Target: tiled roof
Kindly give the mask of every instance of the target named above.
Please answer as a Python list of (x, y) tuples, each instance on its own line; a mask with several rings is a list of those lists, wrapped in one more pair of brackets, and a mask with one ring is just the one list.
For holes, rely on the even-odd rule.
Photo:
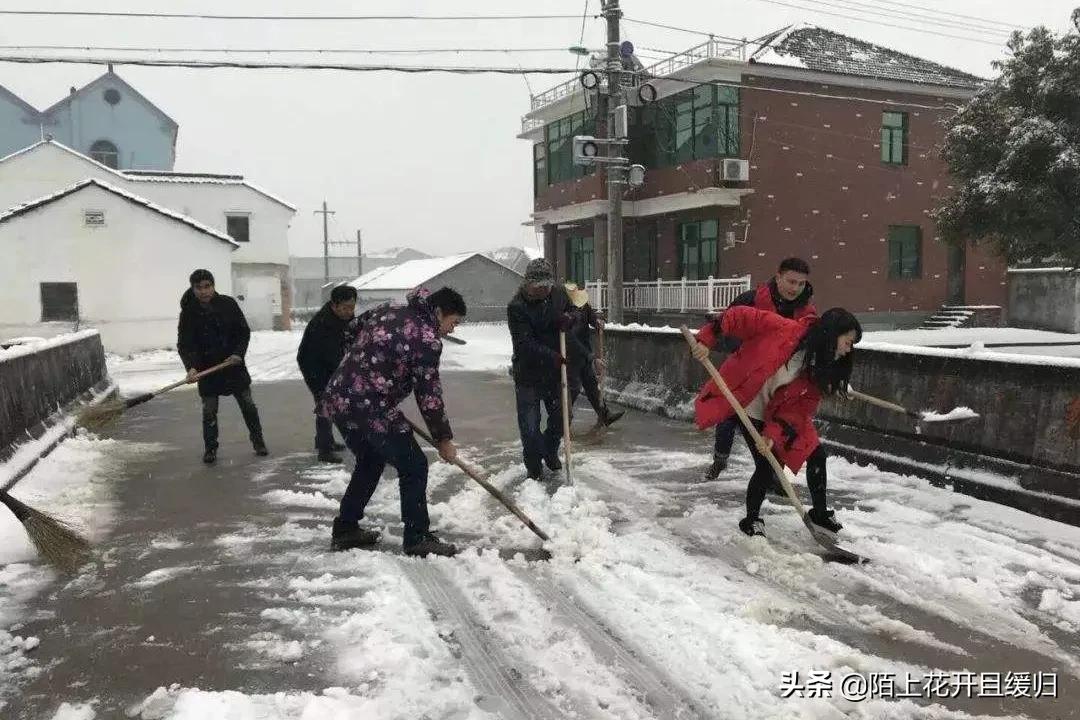
[(983, 78), (921, 58), (812, 25), (796, 25), (784, 28), (761, 40), (761, 46), (750, 58), (750, 62), (808, 69), (815, 71), (958, 88), (976, 88), (984, 82)]

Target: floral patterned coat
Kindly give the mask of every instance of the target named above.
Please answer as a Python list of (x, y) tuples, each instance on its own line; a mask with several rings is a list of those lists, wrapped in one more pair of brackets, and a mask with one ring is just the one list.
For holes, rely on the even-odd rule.
[(407, 296), (408, 303), (404, 306), (384, 304), (362, 314), (351, 322), (355, 340), (327, 385), (318, 409), (319, 413), (368, 436), (375, 434), (391, 435), (411, 433), (411, 429), (398, 406), (411, 393), (415, 394), (417, 404), (432, 436), (437, 441), (453, 438), (445, 410), (439, 367), (442, 349), (435, 308), (427, 302), (428, 290), (416, 289)]

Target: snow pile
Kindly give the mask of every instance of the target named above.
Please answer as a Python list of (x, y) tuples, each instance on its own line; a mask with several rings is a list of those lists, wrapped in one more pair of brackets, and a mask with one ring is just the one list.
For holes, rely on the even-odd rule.
[(97, 714), (94, 710), (91, 704), (78, 704), (74, 705), (64, 702), (53, 716), (52, 720), (95, 720)]
[(923, 411), (920, 419), (924, 422), (947, 422), (968, 419), (974, 419), (979, 417), (979, 414), (967, 407), (957, 407), (947, 413), (943, 414), (932, 411)]

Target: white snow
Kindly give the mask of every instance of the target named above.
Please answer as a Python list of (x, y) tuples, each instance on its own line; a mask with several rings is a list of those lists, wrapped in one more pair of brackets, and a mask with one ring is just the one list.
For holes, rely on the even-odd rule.
[(461, 323), (453, 334), (466, 342), (464, 346), (447, 342), (443, 343), (442, 361), (441, 366), (443, 370), (458, 370), (504, 372), (509, 368), (512, 351), (511, 339), (507, 325), (503, 323)]
[(868, 341), (864, 340), (857, 345), (858, 350), (874, 351), (945, 358), (967, 359), (1027, 365), (1080, 368), (1080, 357), (1063, 357), (1049, 354), (1054, 348), (1035, 348), (1030, 351), (1043, 354), (1029, 354), (1006, 352), (1014, 348), (1004, 348), (1000, 351), (986, 350), (982, 342), (975, 342), (970, 347), (962, 349), (951, 349)]
[(380, 290), (410, 290), (435, 277), (480, 254), (478, 253), (467, 253), (450, 256), (412, 260), (396, 265), (377, 268), (348, 283), (359, 291)]
[(976, 342), (981, 342), (985, 345), (1002, 344), (1000, 343), (1037, 345), (1044, 343), (1076, 343), (1080, 346), (1080, 334), (1075, 334), (1029, 329), (1004, 327), (1000, 328), (969, 328), (921, 329), (886, 331), (872, 331), (864, 334), (863, 341), (922, 346), (962, 345), (967, 347)]
[(76, 704), (74, 705), (64, 702), (53, 716), (51, 720), (95, 720), (97, 714), (93, 708), (92, 704)]
[(925, 411), (921, 413), (921, 418), (923, 422), (944, 422), (968, 419), (978, 418), (979, 414), (967, 407), (957, 407), (947, 413), (942, 414), (932, 411)]
[(196, 566), (177, 566), (175, 567), (159, 568), (148, 573), (139, 579), (133, 582), (132, 585), (141, 589), (148, 589), (196, 571), (200, 568)]

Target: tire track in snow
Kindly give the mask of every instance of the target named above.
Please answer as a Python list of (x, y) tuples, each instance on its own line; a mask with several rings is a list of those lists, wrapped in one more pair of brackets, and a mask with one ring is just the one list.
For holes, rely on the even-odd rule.
[(433, 612), (451, 622), (455, 629), (455, 638), (462, 648), (461, 661), (472, 681), (484, 697), (477, 701), (482, 709), (509, 720), (562, 720), (566, 715), (551, 703), (530, 683), (524, 681), (521, 674), (513, 668), (516, 662), (500, 649), (496, 640), (478, 621), (463, 594), (435, 567), (428, 563), (397, 558), (401, 569), (425, 602)]
[(551, 577), (540, 577), (529, 568), (516, 566), (512, 568), (516, 575), (528, 584), (539, 597), (551, 605), (554, 613), (562, 616), (569, 626), (578, 632), (599, 659), (607, 663), (643, 693), (645, 701), (655, 712), (659, 720), (688, 720), (707, 717), (668, 674), (618, 637), (609, 629), (577, 604), (576, 600), (564, 590), (556, 588)]

